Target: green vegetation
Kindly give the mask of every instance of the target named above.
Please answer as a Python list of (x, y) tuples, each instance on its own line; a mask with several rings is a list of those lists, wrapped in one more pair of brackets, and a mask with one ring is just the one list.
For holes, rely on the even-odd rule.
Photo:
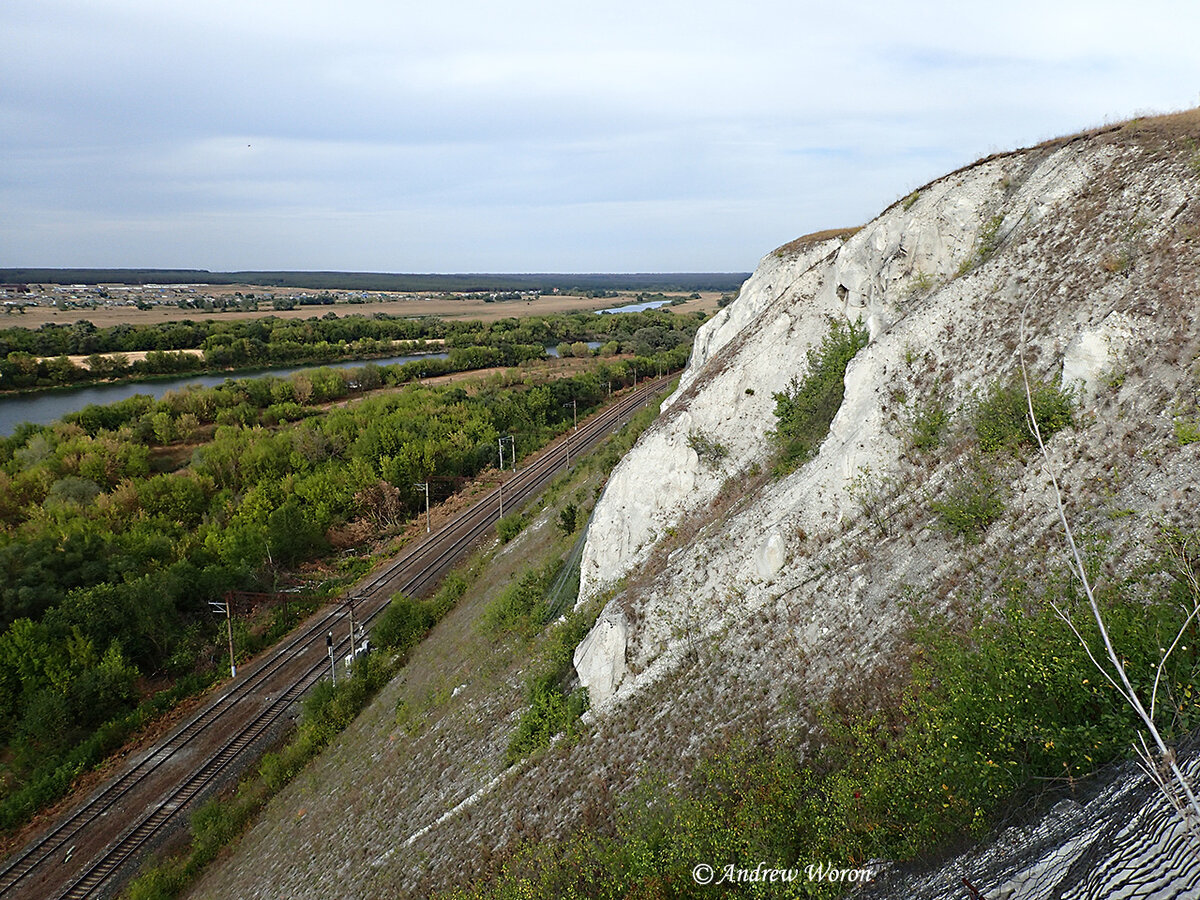
[(526, 700), (528, 707), (522, 715), (506, 752), (505, 762), (510, 765), (530, 754), (548, 746), (555, 736), (564, 733), (569, 740), (576, 732), (578, 719), (588, 707), (587, 690), (580, 686), (568, 691), (569, 682), (574, 677), (573, 651), (594, 624), (600, 607), (593, 605), (592, 609), (574, 611), (550, 628), (532, 665), (533, 671), (526, 683)]
[(545, 600), (547, 592), (561, 568), (561, 561), (553, 560), (540, 568), (527, 570), (508, 585), (485, 609), (481, 618), (481, 623), (484, 629), (498, 638), (513, 634), (528, 640), (548, 623), (549, 607)]
[(1003, 514), (1005, 507), (1005, 491), (992, 466), (975, 457), (940, 499), (931, 502), (931, 508), (938, 518), (943, 529), (957, 535), (970, 544), (977, 543), (990, 525)]
[[(1035, 440), (1028, 414), (1028, 400), (1024, 384), (1021, 380), (1015, 379), (1005, 383), (997, 382), (979, 402), (972, 416), (972, 423), (981, 448), (986, 454), (1003, 450), (1014, 452), (1022, 447), (1034, 445)], [(1074, 401), (1070, 393), (1053, 384), (1032, 383), (1030, 391), (1033, 408), (1043, 440), (1048, 440), (1053, 434), (1072, 425)]]
[[(350, 392), (351, 379), (378, 385), (371, 372), (326, 369), (167, 394), (158, 404), (141, 396), (107, 407), (91, 407), (52, 427), (25, 427), (0, 444), (0, 794), (0, 826), (12, 828), (67, 790), (73, 780), (117, 747), (152, 715), (176, 702), (178, 686), (194, 691), (229, 669), (223, 626), (207, 606), (230, 589), (270, 590), (282, 568), (312, 567), (330, 592), (362, 572), (362, 553), (320, 563), (334, 549), (354, 548), (392, 534), (423, 509), (424, 499), (411, 485), (429, 479), (445, 497), (450, 485), (494, 464), (498, 436), (515, 434), (517, 455), (527, 454), (570, 425), (572, 400), (583, 414), (603, 402), (610, 388), (633, 382), (632, 364), (598, 362), (592, 372), (541, 384), (496, 377), (474, 388), (416, 386), (325, 411), (315, 406)], [(252, 624), (235, 620), (234, 653), (243, 660), (296, 622), (277, 607)], [(149, 684), (169, 689), (157, 699), (145, 692)]]
[(929, 292), (936, 282), (935, 275), (918, 270), (913, 275), (905, 292), (910, 296), (920, 296)]
[(916, 203), (919, 198), (920, 194), (919, 190), (915, 190), (906, 196), (902, 202), (902, 209), (906, 211), (910, 210), (912, 206)]
[(687, 444), (697, 455), (702, 463), (711, 468), (716, 468), (724, 458), (728, 456), (728, 451), (725, 446), (697, 429), (693, 429), (688, 433)]
[(497, 535), (502, 543), (508, 543), (520, 534), (528, 523), (528, 516), (523, 512), (516, 512), (505, 516), (499, 519), (496, 526)]
[(956, 274), (962, 276), (988, 261), (999, 247), (1000, 241), (999, 232), (1005, 218), (1001, 213), (990, 219), (982, 228), (978, 237), (973, 254), (963, 260)]
[(434, 597), (426, 601), (398, 594), (393, 597), (372, 628), (371, 637), (372, 646), (377, 650), (388, 651), (405, 658), (430, 630), (460, 599), (469, 585), (467, 578), (455, 570), (445, 578)]
[(328, 680), (319, 681), (305, 701), (301, 721), (295, 734), (282, 750), (268, 753), (260, 761), (257, 772), (245, 777), (231, 795), (209, 801), (198, 809), (192, 817), (190, 846), (182, 853), (150, 868), (130, 883), (122, 896), (125, 900), (171, 900), (182, 895), (227, 844), (238, 838), (268, 801), (289, 782), (338, 735), (348, 726), (402, 663), (402, 658), (387, 659), (377, 652), (357, 660), (352, 677), (340, 679), (336, 687)]
[[(1006, 499), (1001, 472), (1007, 458), (1033, 445), (1035, 440), (1028, 414), (1028, 402), (1024, 382), (1018, 378), (996, 383), (969, 408), (967, 425), (975, 440), (976, 447), (957, 477), (930, 505), (943, 529), (962, 538), (968, 544), (978, 543), (989, 526), (1004, 513)], [(918, 450), (930, 453), (940, 445), (949, 428), (950, 414), (943, 397), (935, 395), (911, 410), (907, 428), (909, 445)], [(1029, 387), (1033, 406), (1043, 441), (1074, 422), (1074, 397), (1054, 384), (1034, 383)]]
[[(670, 787), (654, 782), (624, 799), (613, 832), (581, 831), (566, 840), (528, 842), (503, 861), (492, 883), (449, 893), (448, 897), (505, 900), (534, 896), (675, 898), (710, 897), (712, 888), (697, 885), (690, 874), (698, 861), (714, 866), (801, 868), (818, 860), (859, 867), (874, 859), (913, 860), (932, 854), (967, 835), (979, 835), (1003, 821), (1006, 811), (1045, 798), (1129, 753), (1139, 722), (1115, 690), (1093, 667), (1083, 646), (1031, 588), (1008, 580), (996, 600), (999, 612), (963, 626), (918, 615), (912, 631), (917, 650), (900, 689), (874, 711), (847, 705), (826, 709), (821, 730), (788, 738), (745, 735), (708, 758), (689, 783)], [(1148, 688), (1166, 648), (1198, 598), (1184, 575), (1157, 567), (1108, 588), (1102, 602), (1114, 639), (1139, 690)], [(1177, 736), (1200, 723), (1200, 696), (1194, 687), (1200, 668), (1200, 629), (1192, 622), (1185, 643), (1168, 659), (1160, 686), (1160, 722)], [(723, 894), (750, 897), (833, 897), (846, 888), (801, 878), (792, 884), (721, 884)], [(1075, 617), (1093, 653), (1102, 654), (1090, 612)], [(1070, 584), (1045, 588), (1048, 596), (1069, 606), (1078, 601)]]
[(910, 410), (907, 426), (909, 444), (912, 448), (926, 452), (931, 451), (939, 445), (950, 421), (950, 414), (944, 399), (939, 395), (935, 395)]
[(1176, 417), (1173, 421), (1173, 428), (1176, 441), (1179, 446), (1183, 446), (1200, 441), (1200, 420), (1193, 420), (1180, 417)]
[[(406, 664), (411, 653), (436, 623), (456, 605), (479, 579), (491, 554), (483, 553), (449, 574), (432, 598), (424, 601), (397, 594), (378, 618), (371, 632), (372, 653), (349, 681), (339, 679), (337, 688), (323, 681), (308, 700), (298, 729), (284, 748), (263, 757), (255, 774), (247, 776), (231, 795), (208, 804), (193, 817), (191, 847), (179, 855), (157, 863), (127, 888), (125, 900), (167, 900), (182, 895), (225, 844), (234, 843), (262, 807), (342, 732), (382, 685)], [(555, 732), (572, 732), (587, 703), (583, 691), (562, 692), (574, 646), (590, 624), (582, 614), (573, 613), (546, 631), (543, 642), (536, 646), (529, 689), (532, 704), (518, 728), (530, 752), (547, 744)], [(570, 475), (560, 477), (550, 488), (550, 494), (569, 488), (575, 478), (594, 478), (596, 472), (607, 473), (658, 411), (652, 406), (638, 414), (596, 451), (585, 456)], [(396, 722), (407, 731), (418, 727), (412, 707), (403, 697), (397, 701)], [(532, 595), (531, 616), (538, 616), (536, 595)], [(512, 632), (501, 629), (497, 634), (500, 639), (512, 637)], [(559, 564), (552, 561), (540, 571), (551, 571)]]
[[(591, 356), (585, 341), (606, 341), (607, 356), (621, 352), (647, 357), (672, 351), (686, 355), (704, 315), (675, 315), (664, 309), (603, 316), (580, 314), (511, 318), (489, 323), (382, 315), (284, 319), (271, 316), (252, 319), (190, 321), (140, 325), (121, 324), (100, 330), (84, 319), (70, 325), (46, 324), (37, 329), (15, 328), (0, 329), (0, 390), (18, 390), (117, 378), (329, 362), (446, 350), (449, 358), (428, 357), (391, 372), (394, 384), (421, 376), (492, 366), (510, 366), (543, 356), (547, 346), (564, 345), (576, 356)], [(68, 355), (86, 355), (88, 367), (74, 365)], [(124, 354), (146, 350), (144, 360), (130, 361)]]
[(575, 532), (579, 523), (579, 510), (575, 503), (568, 503), (560, 512), (557, 523), (558, 527), (564, 536), (569, 536)]
[(775, 471), (780, 474), (792, 470), (814, 456), (842, 402), (844, 391), (844, 375), (849, 362), (868, 341), (868, 333), (865, 325), (830, 319), (829, 330), (818, 346), (808, 352), (808, 369), (803, 378), (793, 378), (786, 391), (774, 393), (777, 427), (772, 435), (779, 448)]

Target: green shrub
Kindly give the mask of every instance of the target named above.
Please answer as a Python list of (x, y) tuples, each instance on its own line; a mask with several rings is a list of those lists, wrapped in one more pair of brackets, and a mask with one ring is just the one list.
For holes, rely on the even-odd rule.
[(380, 649), (393, 650), (404, 655), (421, 640), (436, 621), (437, 617), (431, 604), (414, 599), (398, 593), (391, 600), (372, 629), (372, 643)]
[(539, 749), (546, 747), (558, 733), (573, 735), (578, 720), (588, 707), (587, 690), (581, 686), (568, 691), (569, 682), (573, 674), (573, 651), (594, 624), (596, 612), (581, 610), (571, 612), (565, 619), (552, 627), (541, 647), (526, 687), (527, 708), (521, 717), (506, 752), (506, 762), (510, 764)]
[(728, 454), (727, 447), (697, 429), (692, 429), (689, 433), (687, 441), (689, 448), (696, 452), (701, 462), (711, 468), (715, 468)]
[(566, 536), (573, 534), (578, 526), (579, 514), (579, 510), (575, 503), (569, 501), (559, 513), (557, 525), (560, 530)]
[(907, 428), (910, 447), (922, 451), (931, 451), (937, 447), (950, 421), (950, 414), (941, 396), (933, 396), (929, 400), (913, 409), (910, 414)]
[(1200, 441), (1200, 421), (1181, 418), (1175, 418), (1173, 424), (1177, 446), (1183, 446)]
[(546, 624), (548, 613), (546, 594), (562, 562), (554, 561), (539, 569), (528, 569), (503, 589), (499, 595), (487, 605), (480, 619), (485, 630), (498, 637), (513, 633), (529, 639)]
[(496, 526), (497, 534), (502, 544), (506, 544), (518, 536), (528, 523), (527, 515), (517, 512), (499, 519)]
[(993, 470), (987, 466), (983, 460), (976, 459), (962, 473), (941, 498), (931, 502), (931, 508), (938, 517), (943, 529), (960, 536), (968, 543), (977, 543), (988, 527), (1003, 514), (1005, 507), (1005, 493)]
[(793, 378), (786, 391), (774, 393), (777, 428), (770, 434), (780, 448), (775, 473), (781, 474), (791, 470), (814, 456), (843, 400), (845, 371), (850, 361), (868, 341), (868, 330), (861, 324), (831, 319), (828, 331), (819, 346), (808, 352), (808, 370), (803, 378)]
[(990, 219), (981, 229), (973, 254), (963, 260), (957, 272), (958, 277), (964, 275), (976, 267), (985, 263), (992, 257), (999, 246), (1000, 241), (999, 230), (1005, 218), (1001, 213)]
[[(1027, 397), (1023, 381), (1015, 379), (1005, 383), (995, 383), (978, 404), (973, 414), (973, 425), (981, 448), (986, 454), (1004, 450), (1014, 451), (1021, 447), (1034, 444), (1035, 438), (1029, 421)], [(1053, 384), (1032, 383), (1030, 391), (1033, 408), (1043, 440), (1048, 440), (1053, 434), (1073, 424), (1073, 399), (1070, 393)]]

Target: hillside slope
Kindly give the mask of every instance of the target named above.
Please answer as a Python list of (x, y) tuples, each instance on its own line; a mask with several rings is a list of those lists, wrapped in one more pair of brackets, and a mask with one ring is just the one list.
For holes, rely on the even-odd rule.
[[(1025, 357), (1035, 381), (1068, 386), (1080, 398), (1073, 423), (1048, 442), (1072, 515), (1083, 532), (1108, 542), (1099, 568), (1136, 565), (1168, 524), (1195, 527), (1200, 465), (1200, 323), (1200, 115), (1194, 112), (1102, 130), (987, 159), (926, 185), (851, 236), (799, 240), (766, 256), (734, 302), (698, 333), (690, 367), (661, 415), (614, 471), (595, 509), (583, 555), (580, 603), (604, 606), (596, 626), (574, 655), (594, 705), (584, 733), (508, 770), (500, 757), (513, 725), (514, 672), (497, 672), (497, 702), (472, 689), (468, 708), (447, 697), (445, 717), (399, 728), (386, 709), (355, 726), (376, 749), (370, 765), (354, 764), (338, 749), (282, 797), (224, 869), (205, 881), (196, 897), (421, 896), (487, 872), (516, 843), (612, 825), (615, 798), (646, 778), (685, 781), (700, 758), (740, 738), (762, 743), (803, 734), (815, 708), (834, 697), (876, 697), (905, 672), (910, 605), (952, 612), (996, 604), (1008, 577), (1050, 581), (1061, 569), (1061, 538), (1046, 469), (1031, 453), (993, 467), (1003, 508), (967, 540), (948, 532), (934, 510), (978, 474), (974, 447), (960, 429), (979, 397), (1016, 375), (1025, 317)], [(803, 374), (832, 321), (865, 324), (870, 339), (846, 369), (844, 399), (816, 456), (787, 473), (772, 476), (775, 395)], [(936, 401), (951, 421), (934, 450), (913, 450), (914, 419)], [(293, 849), (286, 860), (265, 858), (284, 839)]]

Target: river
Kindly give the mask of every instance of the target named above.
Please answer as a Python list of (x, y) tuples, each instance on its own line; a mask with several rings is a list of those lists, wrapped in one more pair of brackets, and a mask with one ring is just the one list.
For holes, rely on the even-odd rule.
[[(0, 436), (10, 436), (20, 423), (50, 424), (63, 416), (92, 404), (107, 404), (116, 402), (137, 394), (149, 395), (159, 400), (166, 392), (190, 385), (216, 386), (229, 379), (280, 376), (318, 367), (309, 364), (291, 367), (268, 369), (241, 373), (197, 374), (135, 382), (117, 382), (0, 396)], [(369, 364), (388, 365), (433, 358), (445, 358), (449, 355), (443, 352), (334, 363), (327, 364), (331, 368), (360, 368)]]

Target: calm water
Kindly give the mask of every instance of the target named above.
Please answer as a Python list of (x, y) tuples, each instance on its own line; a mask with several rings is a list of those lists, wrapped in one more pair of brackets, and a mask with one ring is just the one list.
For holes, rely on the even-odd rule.
[(658, 300), (597, 310), (595, 314), (602, 314), (631, 313), (640, 312), (645, 310), (658, 308), (673, 303), (672, 299)]
[[(555, 358), (559, 358), (560, 356), (556, 345), (546, 345), (546, 355)], [(595, 350), (602, 346), (604, 342), (598, 341), (589, 341), (585, 342), (590, 350)]]
[[(0, 436), (10, 436), (20, 423), (48, 424), (68, 414), (92, 404), (110, 404), (140, 393), (160, 399), (166, 392), (194, 384), (208, 386), (218, 385), (231, 378), (282, 376), (316, 367), (309, 365), (262, 370), (242, 375), (219, 374), (213, 375), (191, 375), (134, 383), (115, 383), (0, 397)], [(329, 364), (328, 368), (360, 368), (368, 364), (385, 365), (403, 363), (421, 359), (446, 358), (448, 353), (429, 354), (391, 357)]]

